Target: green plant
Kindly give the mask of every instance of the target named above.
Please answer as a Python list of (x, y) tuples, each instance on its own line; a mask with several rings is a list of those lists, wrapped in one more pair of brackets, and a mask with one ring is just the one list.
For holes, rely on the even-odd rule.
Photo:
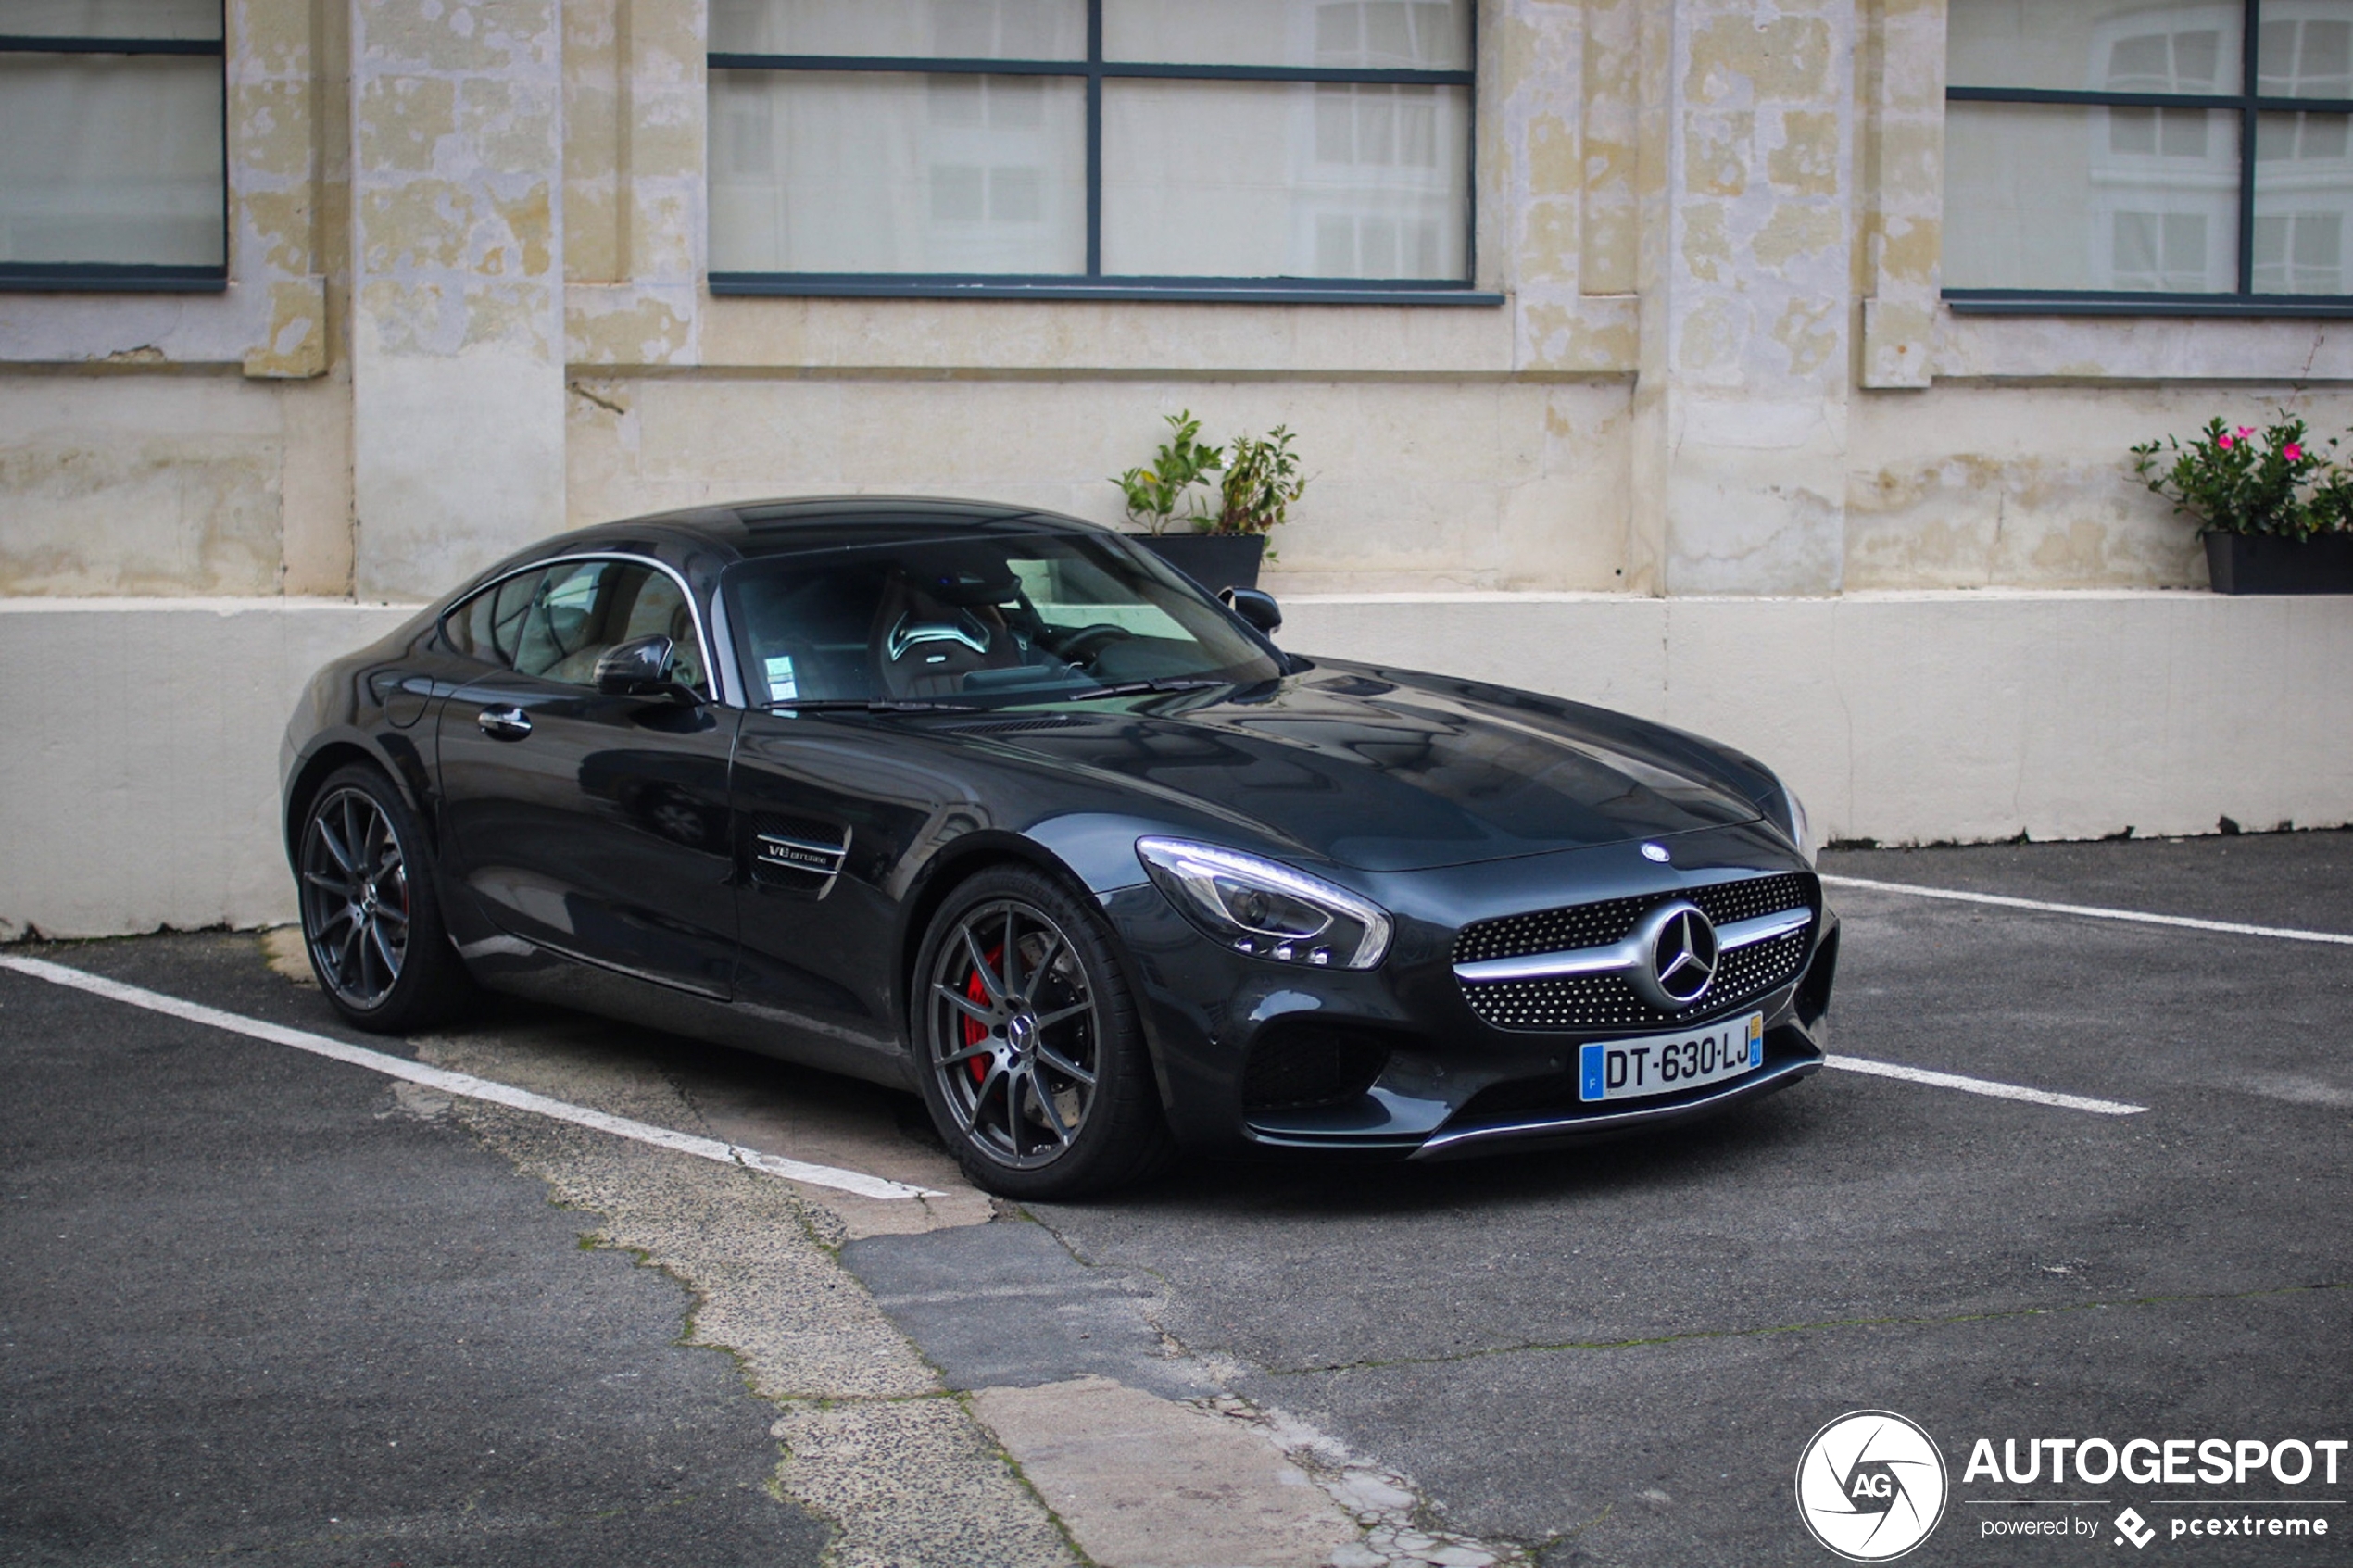
[(1264, 439), (1239, 436), (1231, 442), (1221, 486), (1221, 512), (1208, 531), (1225, 533), (1265, 533), (1285, 521), (1288, 506), (1302, 496), (1308, 480), (1300, 474), (1297, 457), (1290, 447), (1295, 434), (1279, 424)]
[[(1153, 536), (1163, 533), (1190, 488), (1218, 468), (1224, 457), (1219, 447), (1199, 442), (1200, 422), (1186, 410), (1164, 418), (1172, 430), (1172, 439), (1159, 447), (1150, 467), (1133, 467), (1111, 481), (1124, 491), (1128, 520), (1143, 523)], [(1206, 497), (1196, 495), (1184, 520), (1202, 529), (1214, 521), (1203, 508)]]
[(2299, 540), (2345, 528), (2353, 512), (2353, 480), (2311, 445), (2305, 422), (2283, 411), (2259, 433), (2246, 425), (2227, 429), (2220, 418), (2210, 420), (2202, 433), (2185, 445), (2171, 436), (2132, 446), (2134, 470), (2147, 487), (2198, 521), (2200, 533), (2279, 535)]
[(2344, 468), (2332, 466), (2316, 483), (2308, 507), (2313, 523), (2307, 534), (2353, 532), (2353, 472)]

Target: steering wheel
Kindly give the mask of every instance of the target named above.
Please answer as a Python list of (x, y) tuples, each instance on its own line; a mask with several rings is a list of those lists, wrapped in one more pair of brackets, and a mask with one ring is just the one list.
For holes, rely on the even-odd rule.
[(1056, 656), (1073, 665), (1086, 665), (1112, 642), (1131, 638), (1134, 633), (1125, 627), (1113, 623), (1095, 623), (1074, 631), (1060, 638), (1052, 649)]

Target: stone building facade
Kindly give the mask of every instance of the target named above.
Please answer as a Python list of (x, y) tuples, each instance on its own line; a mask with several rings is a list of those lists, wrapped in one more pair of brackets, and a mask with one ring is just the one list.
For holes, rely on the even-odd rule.
[[(1029, 282), (745, 272), (741, 182), (789, 182), (724, 123), (750, 72), (797, 59), (810, 82), (879, 50), (806, 30), (851, 0), (167, 0), (220, 79), (225, 233), (209, 274), (77, 273), (23, 240), (0, 263), (0, 632), (11, 668), (69, 649), (122, 730), (31, 745), (64, 720), (63, 693), (19, 688), (0, 703), (6, 741), (0, 921), (91, 930), (273, 912), (266, 758), (307, 662), (522, 543), (571, 524), (698, 501), (858, 490), (986, 495), (1118, 521), (1112, 474), (1149, 455), (1164, 414), (1189, 408), (1214, 437), (1288, 424), (1313, 476), (1267, 581), (1291, 609), (1295, 645), (1511, 678), (1708, 727), (1786, 767), (1837, 832), (1904, 840), (2353, 819), (2344, 601), (2214, 601), (2192, 530), (2129, 477), (2129, 442), (2289, 405), (2326, 434), (2353, 426), (2353, 325), (2329, 299), (1996, 308), (1946, 294), (1947, 220), (2000, 224), (1981, 203), (1949, 218), (1953, 157), (2002, 158), (1987, 132), (1948, 153), (1948, 61), (2031, 12), (2118, 13), (2110, 1), (1630, 0), (1162, 6), (1158, 0), (873, 0), (876, 26), (962, 28), (956, 48), (1002, 58), (1019, 29), (1083, 62), (1163, 9), (1233, 27), (1231, 93), (1146, 114), (1138, 77), (1068, 68), (1103, 129), (1167, 154), (1151, 231), (1107, 140), (1088, 144), (1088, 276)], [(1407, 163), (1462, 133), (1461, 244), (1356, 222), (1356, 275), (1137, 282), (1112, 253), (1224, 244), (1216, 205), (1305, 156), (1251, 143), (1245, 89), (1289, 94), (1306, 128), (1312, 93), (1438, 104), (1426, 144), (1387, 100), (1349, 110)], [(127, 821), (151, 806), (157, 759), (180, 774), (163, 818), (194, 841), (183, 896), (62, 891), (87, 843), (30, 848), (26, 827), (94, 791)], [(1048, 221), (1073, 191), (972, 166), (970, 191), (932, 168), (928, 213)], [(2334, 0), (2264, 0), (2327, 51)], [(121, 30), (107, 0), (39, 0), (69, 27)], [(0, 202), (57, 195), (0, 153)], [(0, 54), (0, 123), (7, 94), (55, 57)], [(2192, 18), (2173, 23), (2171, 92), (2190, 82)], [(1376, 37), (1457, 39), (1433, 55), (1383, 53)], [(185, 699), (208, 670), (233, 671), (237, 696)], [(1247, 43), (1265, 17), (1284, 17), (1293, 44)], [(1253, 58), (1302, 66), (1283, 83), (1249, 75)]]

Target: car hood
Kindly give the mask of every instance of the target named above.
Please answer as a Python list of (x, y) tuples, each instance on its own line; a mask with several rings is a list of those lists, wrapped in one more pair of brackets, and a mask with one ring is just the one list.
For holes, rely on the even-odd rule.
[(1406, 871), (1580, 848), (1753, 822), (1774, 784), (1771, 774), (1738, 752), (1623, 715), (1505, 688), (1365, 666), (1323, 662), (1309, 672), (1260, 685), (1124, 702), (1112, 710), (1010, 715), (971, 724), (1000, 746), (1103, 782), (1121, 781), (1171, 805), (1183, 803), (1322, 859), (1371, 872)]

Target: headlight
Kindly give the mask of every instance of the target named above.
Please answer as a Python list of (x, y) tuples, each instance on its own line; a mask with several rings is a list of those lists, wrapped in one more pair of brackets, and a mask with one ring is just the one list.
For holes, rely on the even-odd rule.
[(1194, 923), (1216, 940), (1251, 956), (1315, 967), (1370, 969), (1381, 961), (1389, 943), (1392, 923), (1384, 909), (1355, 894), (1283, 865), (1229, 850), (1177, 839), (1148, 837), (1137, 841), (1137, 854), (1153, 881)]
[(1818, 864), (1818, 846), (1813, 838), (1809, 819), (1801, 800), (1784, 783), (1780, 787), (1780, 800), (1783, 809), (1781, 825), (1808, 864)]

